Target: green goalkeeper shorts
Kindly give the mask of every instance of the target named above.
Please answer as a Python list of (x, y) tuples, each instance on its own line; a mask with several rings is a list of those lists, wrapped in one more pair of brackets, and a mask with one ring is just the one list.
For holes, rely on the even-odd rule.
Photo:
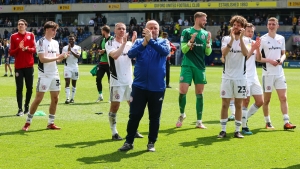
[(206, 77), (206, 75), (205, 70), (201, 70), (197, 68), (189, 66), (183, 66), (181, 67), (180, 78), (180, 83), (187, 83), (191, 85), (192, 79), (194, 82), (194, 84), (207, 84)]

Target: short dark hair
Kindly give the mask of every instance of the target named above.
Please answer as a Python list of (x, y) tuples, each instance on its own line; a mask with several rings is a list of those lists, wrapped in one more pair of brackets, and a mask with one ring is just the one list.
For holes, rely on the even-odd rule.
[(101, 30), (107, 33), (110, 33), (110, 27), (106, 25), (102, 27)]
[(49, 28), (53, 28), (58, 29), (59, 27), (60, 26), (56, 23), (52, 21), (47, 21), (44, 25), (44, 30), (48, 29)]
[(72, 38), (76, 39), (76, 37), (72, 34), (68, 36), (68, 38)]
[(24, 22), (25, 26), (28, 26), (28, 24), (26, 20), (24, 19), (20, 19), (19, 18), (18, 23), (20, 22)]

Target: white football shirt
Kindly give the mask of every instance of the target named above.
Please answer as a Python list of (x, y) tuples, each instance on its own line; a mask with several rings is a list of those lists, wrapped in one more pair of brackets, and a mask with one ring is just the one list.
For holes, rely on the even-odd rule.
[[(37, 54), (42, 53), (44, 53), (44, 57), (47, 58), (57, 58), (56, 54), (60, 54), (59, 51), (59, 45), (57, 41), (53, 39), (50, 41), (49, 41), (44, 37), (42, 37), (42, 38), (38, 40), (36, 44), (36, 48)], [(41, 63), (39, 60), (38, 67), (38, 77), (58, 76), (59, 76), (58, 71), (57, 65), (56, 61), (54, 61), (46, 63)]]
[[(256, 49), (248, 59), (246, 62), (246, 68), (247, 82), (259, 81), (258, 80), (258, 79), (256, 67)], [(250, 46), (250, 48), (247, 45), (247, 49), (248, 48), (251, 49), (251, 45), (252, 42), (256, 43), (255, 42), (254, 40), (251, 40), (251, 43), (247, 44)]]
[[(73, 57), (72, 51), (73, 52), (79, 55), (81, 54), (81, 47), (77, 45), (74, 45), (71, 49), (72, 52), (70, 52), (70, 56), (66, 59), (65, 63), (65, 67), (76, 68), (78, 68), (78, 57), (77, 59), (74, 55)], [(70, 46), (66, 45), (68, 46), (64, 46), (62, 50), (62, 53), (67, 53), (68, 51), (68, 47)]]
[[(234, 40), (231, 48), (227, 55), (226, 57), (225, 55), (225, 62), (223, 70), (222, 78), (227, 79), (235, 80), (239, 80), (246, 79), (246, 56), (243, 55), (241, 50), (240, 43), (240, 39), (236, 40)], [(231, 38), (230, 36), (224, 36), (222, 40), (222, 45), (221, 49), (225, 48), (229, 42), (230, 42)], [(249, 44), (250, 43), (251, 45), (251, 39), (247, 37), (243, 37), (243, 40), (248, 50)]]
[[(281, 58), (281, 51), (285, 50), (285, 38), (282, 36), (277, 34), (276, 33), (275, 38), (270, 37), (267, 33), (261, 37), (261, 44), (260, 48), (262, 51), (262, 57), (273, 60), (276, 60)], [(263, 63), (263, 69), (262, 74), (265, 75), (284, 75), (282, 65), (273, 66), (272, 64), (268, 63)]]
[(118, 86), (131, 85), (133, 80), (132, 77), (132, 64), (131, 60), (128, 56), (127, 54), (132, 45), (132, 42), (127, 42), (125, 47), (121, 55), (115, 60), (111, 57), (109, 56), (110, 52), (111, 52), (118, 49), (121, 45), (121, 44), (114, 39), (113, 39), (106, 42), (105, 47), (107, 54), (109, 62), (110, 70), (110, 86)]

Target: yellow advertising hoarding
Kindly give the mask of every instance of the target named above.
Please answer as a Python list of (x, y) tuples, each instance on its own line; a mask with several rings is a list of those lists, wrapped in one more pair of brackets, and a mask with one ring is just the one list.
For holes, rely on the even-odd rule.
[(12, 6), (12, 11), (18, 12), (23, 11), (24, 11), (24, 6)]
[(107, 5), (108, 9), (113, 10), (120, 10), (121, 6), (119, 3), (115, 3), (117, 4), (109, 4)]
[(300, 7), (300, 0), (288, 0), (287, 3), (287, 7)]
[(155, 9), (153, 8), (162, 9), (178, 9), (195, 8), (199, 9), (204, 8), (221, 9), (228, 8), (276, 8), (277, 6), (277, 2), (272, 1), (260, 2), (250, 2), (244, 1), (246, 2), (200, 2), (202, 3), (196, 2), (177, 2), (157, 3), (147, 3), (129, 4), (128, 8), (131, 9)]
[(67, 11), (71, 10), (71, 6), (69, 5), (58, 5), (58, 10), (61, 11), (66, 11), (67, 9)]

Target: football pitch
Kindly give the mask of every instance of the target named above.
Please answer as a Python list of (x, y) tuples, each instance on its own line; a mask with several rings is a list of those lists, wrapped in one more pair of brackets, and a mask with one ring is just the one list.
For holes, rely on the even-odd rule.
[[(127, 152), (120, 152), (116, 150), (123, 145), (124, 141), (112, 141), (110, 128), (108, 120), (109, 103), (107, 76), (103, 80), (103, 87), (104, 101), (95, 103), (98, 97), (95, 78), (89, 72), (93, 65), (80, 65), (80, 78), (77, 83), (77, 90), (74, 104), (64, 105), (65, 97), (63, 71), (63, 65), (59, 65), (62, 89), (60, 94), (55, 123), (62, 128), (60, 131), (46, 130), (50, 100), (49, 91), (46, 95), (37, 110), (45, 112), (47, 116), (34, 116), (31, 126), (27, 132), (21, 130), (27, 116), (16, 117), (17, 107), (15, 87), (15, 80), (11, 77), (0, 77), (0, 169), (36, 168), (40, 169), (57, 168), (117, 168), (139, 169), (146, 168), (161, 169), (174, 168), (179, 169), (214, 168), (218, 169), (223, 168), (233, 169), (237, 168), (256, 169), (300, 168), (300, 129), (299, 100), (300, 80), (299, 75), (300, 69), (284, 69), (288, 88), (288, 97), (290, 121), (298, 126), (295, 130), (283, 131), (283, 119), (278, 98), (276, 92), (273, 93), (270, 105), (271, 120), (276, 130), (272, 131), (266, 130), (262, 109), (249, 119), (248, 124), (253, 134), (242, 139), (233, 138), (234, 122), (227, 122), (227, 137), (223, 139), (216, 138), (221, 129), (219, 120), (221, 107), (220, 87), (222, 67), (207, 67), (207, 83), (204, 90), (204, 102), (203, 123), (208, 129), (201, 129), (195, 128), (196, 120), (195, 92), (193, 84), (189, 89), (187, 96), (187, 103), (185, 111), (187, 116), (181, 128), (174, 127), (179, 116), (178, 99), (178, 86), (180, 67), (171, 67), (171, 88), (166, 90), (162, 113), (158, 140), (155, 145), (156, 152), (146, 152), (148, 128), (148, 111), (146, 110), (143, 118), (140, 123), (139, 132), (145, 136), (134, 140), (134, 149)], [(129, 108), (126, 102), (122, 102), (117, 117), (117, 127), (120, 135), (125, 139)], [(35, 96), (35, 90), (37, 78), (37, 67), (35, 64), (35, 75), (32, 102)], [(261, 68), (257, 68), (258, 74), (261, 79)], [(25, 85), (22, 96), (25, 100)], [(250, 104), (254, 103), (252, 98)], [(104, 114), (95, 114), (100, 112)]]

